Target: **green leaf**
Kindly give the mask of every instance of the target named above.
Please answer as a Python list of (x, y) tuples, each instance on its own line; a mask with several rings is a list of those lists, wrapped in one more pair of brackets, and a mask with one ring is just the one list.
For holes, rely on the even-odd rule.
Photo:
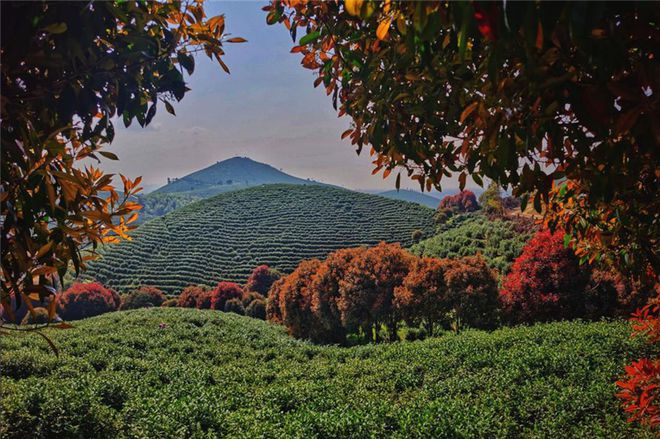
[(176, 116), (175, 111), (172, 105), (167, 101), (163, 101), (165, 105), (166, 109), (167, 112), (171, 114)]
[(44, 31), (51, 34), (60, 34), (66, 32), (68, 28), (66, 23), (54, 23), (52, 24), (47, 26), (42, 29)]
[(98, 153), (107, 158), (111, 160), (118, 160), (118, 156), (115, 154), (111, 152), (107, 151), (98, 151)]
[(320, 31), (316, 31), (309, 33), (302, 37), (299, 42), (299, 45), (305, 45), (313, 42), (317, 40), (320, 36)]

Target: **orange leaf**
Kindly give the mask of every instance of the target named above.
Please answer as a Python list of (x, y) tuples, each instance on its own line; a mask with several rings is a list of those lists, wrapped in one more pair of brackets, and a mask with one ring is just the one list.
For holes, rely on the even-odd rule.
[(376, 34), (377, 38), (380, 40), (386, 40), (388, 36), (390, 26), (392, 21), (390, 17), (388, 17), (380, 23), (377, 29)]
[(239, 37), (236, 37), (225, 40), (230, 43), (240, 43), (247, 42), (247, 40), (243, 38)]

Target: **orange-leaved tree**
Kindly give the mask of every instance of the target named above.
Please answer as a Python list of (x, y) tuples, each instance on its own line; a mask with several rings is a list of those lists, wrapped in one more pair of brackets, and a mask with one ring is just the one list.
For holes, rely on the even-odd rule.
[(126, 238), (139, 208), (131, 197), (139, 190), (140, 179), (131, 180), (121, 175), (122, 185), (117, 191), (114, 176), (81, 161), (85, 159), (116, 159), (115, 154), (101, 149), (114, 138), (113, 119), (118, 118), (128, 127), (134, 120), (141, 126), (149, 125), (161, 104), (174, 115), (173, 102), (181, 100), (188, 90), (184, 75), (193, 73), (195, 65), (193, 53), (200, 51), (216, 59), (225, 70), (223, 42), (243, 42), (240, 38), (225, 39), (223, 16), (206, 17), (202, 2), (170, 0), (163, 2), (124, 1), (90, 2), (2, 2), (1, 53), (2, 57), (0, 110), (2, 121), (1, 206), (2, 288), (0, 299), (5, 314), (12, 321), (13, 303), (42, 299), (54, 292), (59, 280), (71, 265), (78, 274), (92, 254), (82, 254), (84, 249), (95, 250), (99, 244)]

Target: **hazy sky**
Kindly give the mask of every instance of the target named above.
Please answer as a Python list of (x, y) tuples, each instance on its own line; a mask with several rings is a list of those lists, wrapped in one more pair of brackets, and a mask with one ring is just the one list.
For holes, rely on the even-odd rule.
[[(371, 175), (372, 166), (367, 147), (359, 157), (348, 139), (340, 140), (340, 134), (349, 127), (349, 117), (338, 118), (322, 87), (313, 88), (314, 73), (300, 66), (301, 55), (290, 53), (292, 41), (284, 25), (266, 26), (264, 12), (260, 10), (266, 1), (223, 1), (207, 3), (208, 15), (226, 14), (226, 32), (248, 39), (247, 43), (226, 45), (226, 55), (223, 59), (231, 71), (230, 76), (203, 54), (197, 54), (195, 73), (186, 79), (191, 90), (175, 108), (177, 116), (172, 116), (160, 105), (156, 116), (149, 127), (142, 129), (136, 122), (127, 130), (120, 121), (116, 121), (116, 137), (109, 149), (119, 155), (120, 162), (103, 161), (103, 169), (133, 177), (142, 175), (144, 185), (151, 186), (165, 184), (167, 177), (178, 177), (232, 156), (245, 156), (271, 165), (295, 176), (313, 179), (355, 189), (394, 189), (395, 173), (387, 179)], [(402, 179), (402, 187), (418, 188), (418, 183)], [(457, 186), (456, 182), (448, 180), (442, 187), (446, 190)]]

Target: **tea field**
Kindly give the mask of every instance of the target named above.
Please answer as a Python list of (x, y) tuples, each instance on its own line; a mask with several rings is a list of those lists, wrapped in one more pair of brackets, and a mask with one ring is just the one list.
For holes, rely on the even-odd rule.
[(412, 232), (417, 229), (423, 230), (424, 236), (432, 236), (434, 228), (432, 209), (416, 204), (320, 185), (266, 185), (222, 194), (196, 202), (140, 226), (133, 234), (133, 240), (108, 247), (101, 259), (91, 263), (84, 277), (98, 281), (122, 292), (141, 285), (155, 286), (173, 295), (192, 283), (212, 285), (222, 280), (244, 282), (254, 267), (265, 264), (285, 272), (292, 271), (301, 260), (324, 256), (336, 249), (361, 245), (372, 245), (381, 241), (400, 242), (405, 246), (412, 244)]
[(111, 313), (77, 322), (71, 330), (45, 330), (60, 350), (60, 358), (55, 357), (42, 338), (27, 334), (0, 337), (0, 438), (104, 437), (183, 438), (219, 437), (349, 437), (454, 438), (458, 437), (651, 438), (651, 433), (628, 423), (615, 398), (614, 381), (627, 361), (649, 353), (643, 341), (630, 339), (628, 324), (567, 322), (498, 330), (491, 333), (471, 330), (421, 341), (349, 347), (317, 346), (289, 338), (281, 327), (255, 319), (208, 310), (155, 308)]

